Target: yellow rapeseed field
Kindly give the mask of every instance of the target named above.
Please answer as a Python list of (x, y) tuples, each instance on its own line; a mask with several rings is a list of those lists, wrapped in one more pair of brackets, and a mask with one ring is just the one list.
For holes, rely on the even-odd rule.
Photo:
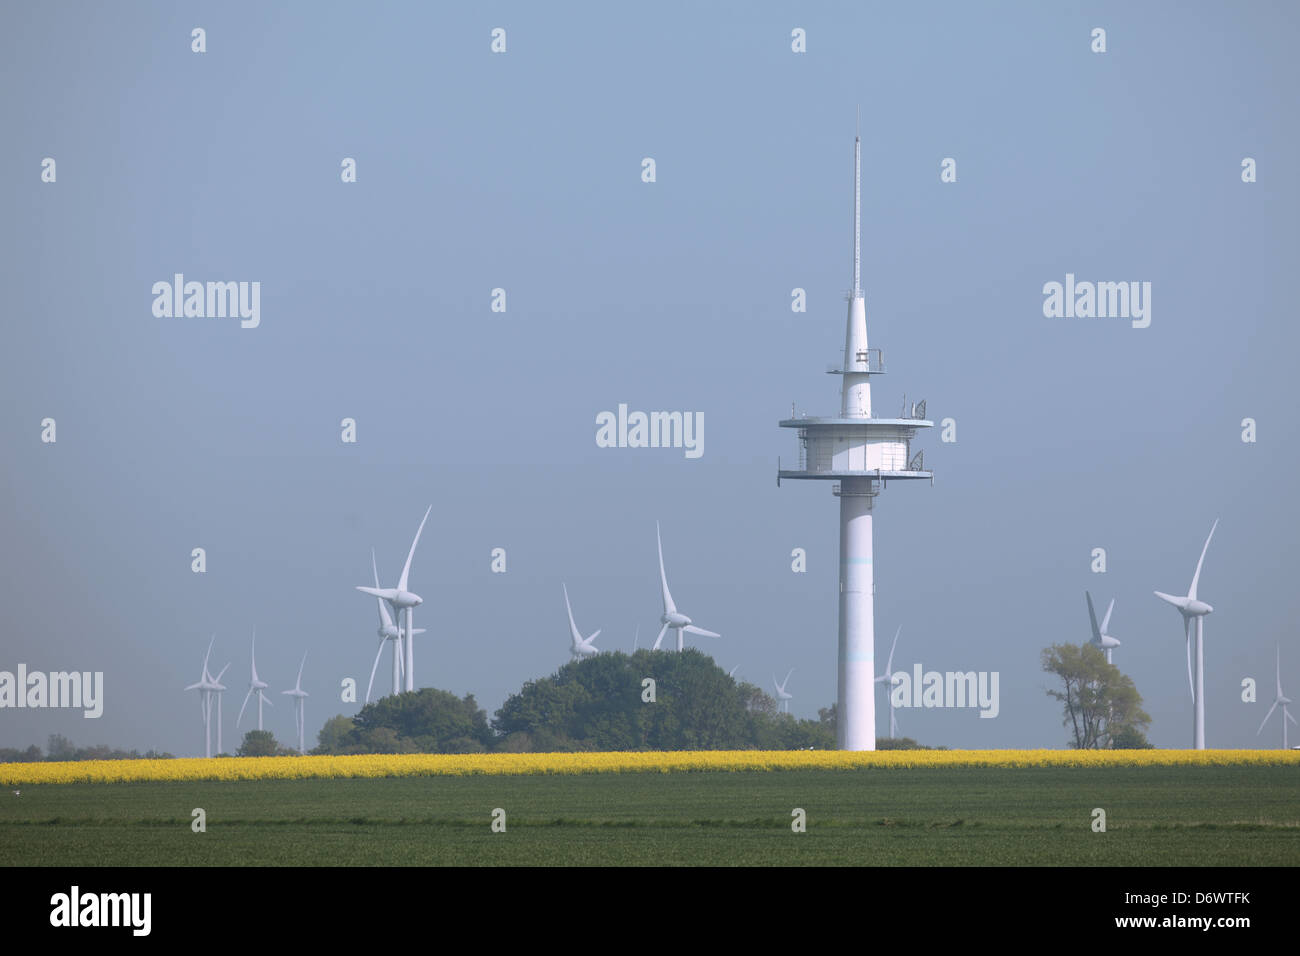
[(1032, 767), (1103, 767), (1229, 765), (1300, 765), (1300, 752), (1276, 750), (1148, 750), (904, 750), (865, 752), (813, 751), (709, 751), (500, 754), (303, 756), (292, 757), (144, 759), (0, 764), (0, 782), (6, 786), (57, 783), (332, 778), (459, 775), (570, 774), (657, 772), (828, 770), (970, 767), (1023, 768)]

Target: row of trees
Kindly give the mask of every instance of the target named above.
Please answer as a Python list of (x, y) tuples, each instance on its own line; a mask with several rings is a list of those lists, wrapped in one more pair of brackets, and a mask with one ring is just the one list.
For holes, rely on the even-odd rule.
[[(323, 726), (315, 753), (430, 753), (728, 749), (834, 749), (836, 737), (836, 706), (821, 709), (815, 722), (779, 713), (777, 702), (757, 686), (732, 679), (699, 650), (688, 649), (677, 655), (641, 650), (630, 656), (616, 651), (568, 663), (551, 676), (528, 682), (506, 700), (490, 722), (471, 694), (463, 698), (432, 688), (383, 698), (367, 706), (353, 718), (338, 715)], [(1082, 749), (1151, 747), (1143, 733), (1151, 720), (1131, 679), (1105, 660), (1104, 652), (1092, 645), (1057, 644), (1042, 651), (1042, 668), (1060, 679), (1061, 688), (1046, 691), (1061, 703), (1072, 746)], [(876, 749), (921, 748), (915, 740), (880, 738)], [(277, 753), (273, 738), (250, 750), (248, 737), (240, 753)]]
[[(563, 665), (554, 675), (528, 682), (506, 700), (491, 722), (472, 694), (462, 698), (434, 688), (385, 697), (364, 707), (355, 717), (337, 716), (324, 723), (314, 754), (673, 750), (712, 749), (834, 749), (836, 737), (836, 705), (821, 709), (817, 720), (801, 720), (779, 712), (777, 702), (756, 685), (733, 680), (702, 652), (689, 648), (680, 653), (605, 653)], [(1131, 679), (1107, 662), (1103, 651), (1092, 645), (1057, 644), (1042, 650), (1042, 668), (1060, 679), (1062, 688), (1046, 692), (1063, 704), (1063, 722), (1076, 749), (1151, 747), (1144, 733), (1151, 720)], [(50, 735), (47, 748), (0, 748), (0, 762), (56, 760), (169, 758), (172, 754), (116, 750), (103, 745), (78, 749), (65, 736)], [(249, 731), (236, 754), (240, 756), (292, 755), (269, 731)], [(919, 748), (915, 740), (877, 740), (877, 749)]]
[(53, 734), (48, 737), (47, 749), (43, 752), (40, 746), (34, 744), (24, 749), (12, 748), (0, 748), (0, 763), (15, 762), (144, 759), (171, 759), (173, 754), (150, 750), (142, 754), (135, 750), (126, 751), (103, 745), (77, 747), (67, 738), (59, 734)]
[(778, 712), (777, 702), (755, 685), (733, 680), (707, 656), (692, 648), (675, 655), (642, 651), (630, 656), (616, 651), (568, 663), (551, 676), (529, 682), (506, 700), (491, 722), (470, 694), (462, 699), (444, 691), (428, 689), (386, 697), (367, 706), (353, 718), (341, 716), (329, 720), (320, 733), (317, 753), (486, 752), (729, 749), (831, 749), (835, 746), (833, 722), (802, 720)]

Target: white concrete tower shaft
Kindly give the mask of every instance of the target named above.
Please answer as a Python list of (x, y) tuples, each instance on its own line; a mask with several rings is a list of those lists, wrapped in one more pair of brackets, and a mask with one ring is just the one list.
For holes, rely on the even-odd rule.
[(870, 478), (842, 479), (840, 493), (840, 580), (838, 670), (839, 676), (837, 716), (839, 749), (847, 750), (874, 750), (876, 745), (874, 651), (874, 585), (872, 507), (874, 494)]
[[(874, 490), (871, 478), (851, 479), (841, 481), (840, 516), (839, 680), (837, 713), (839, 748), (849, 750), (875, 750), (874, 599), (872, 504)], [(860, 136), (855, 136), (854, 187), (854, 283), (849, 299), (843, 369), (841, 418), (869, 418), (871, 414), (869, 359), (864, 297), (861, 286), (861, 189)]]

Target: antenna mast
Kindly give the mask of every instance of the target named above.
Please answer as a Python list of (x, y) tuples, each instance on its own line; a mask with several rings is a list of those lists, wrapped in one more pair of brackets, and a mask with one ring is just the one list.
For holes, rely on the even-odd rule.
[(858, 116), (858, 127), (855, 133), (855, 204), (854, 227), (854, 277), (853, 294), (855, 298), (861, 297), (860, 274), (860, 220), (861, 216), (860, 203), (860, 106)]

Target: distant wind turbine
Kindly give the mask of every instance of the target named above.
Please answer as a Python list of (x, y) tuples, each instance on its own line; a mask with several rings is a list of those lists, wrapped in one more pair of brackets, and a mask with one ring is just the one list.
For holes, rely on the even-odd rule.
[[(395, 623), (391, 612), (392, 606), (385, 598), (376, 597), (380, 621), (378, 632), (380, 641), (370, 677), (365, 702), (369, 703), (377, 666), (385, 644), (389, 641), (393, 641), (393, 656), (392, 660), (393, 678), (393, 695), (401, 692), (401, 680), (404, 669), (402, 642), (402, 631)], [(372, 569), (374, 576), (376, 590), (380, 590), (374, 550), (372, 548)], [(426, 633), (424, 628), (413, 629), (413, 634)]]
[(884, 683), (887, 694), (887, 702), (889, 706), (890, 720), (890, 739), (897, 739), (897, 732), (898, 728), (896, 716), (896, 709), (893, 705), (892, 690), (892, 660), (901, 629), (901, 624), (896, 631), (887, 661), (887, 665), (884, 673), (875, 678), (875, 683)]
[(217, 754), (224, 753), (222, 739), (222, 701), (223, 695), (227, 688), (219, 682), (231, 664), (228, 663), (212, 681), (209, 691), (208, 707), (210, 711), (213, 697), (215, 697), (217, 708)]
[(208, 664), (215, 639), (215, 633), (205, 654), (200, 680), (183, 688), (187, 690), (200, 690), (200, 707), (205, 729), (205, 757), (212, 757), (211, 740), (211, 694), (217, 683), (211, 676), (208, 669)]
[(255, 657), (255, 632), (254, 630), (251, 654), (251, 680), (250, 685), (237, 719), (237, 728), (242, 720), (242, 713), (255, 692), (258, 700), (258, 731), (263, 731), (263, 716), (262, 705), (272, 706), (272, 702), (263, 692), (270, 686), (265, 682), (260, 681), (256, 670)]
[(414, 691), (413, 632), (413, 608), (422, 604), (423, 598), (408, 590), (409, 575), (414, 553), (424, 526), (431, 511), (430, 505), (418, 529), (396, 588), (386, 589), (378, 587), (356, 586), (357, 590), (386, 600), (398, 611), (405, 610), (405, 690)]
[(661, 617), (662, 627), (652, 649), (658, 650), (665, 634), (671, 628), (677, 631), (677, 651), (682, 652), (684, 644), (683, 632), (701, 636), (720, 638), (720, 634), (700, 628), (692, 623), (691, 618), (679, 612), (672, 598), (667, 584), (662, 551), (662, 544), (658, 521), (656, 527), (664, 611)]
[(599, 628), (585, 639), (582, 638), (574, 620), (573, 614), (567, 592), (567, 586), (562, 583), (572, 639), (570, 650), (571, 657), (576, 660), (599, 653), (599, 649), (591, 643), (601, 632)]
[[(1194, 704), (1194, 722), (1193, 749), (1205, 749), (1204, 722), (1204, 677), (1203, 618), (1214, 610), (1212, 606), (1198, 599), (1197, 595), (1199, 578), (1205, 556), (1217, 525), (1216, 519), (1206, 540), (1187, 595), (1183, 596), (1174, 596), (1157, 591), (1152, 592), (1158, 597), (1177, 608), (1183, 616), (1187, 649), (1189, 685)], [(1191, 636), (1193, 621), (1196, 629), (1196, 664), (1195, 679), (1193, 682)]]
[(1284, 695), (1280, 681), (1280, 646), (1277, 650), (1276, 691), (1275, 699), (1261, 724), (1257, 736), (1261, 733), (1268, 720), (1280, 704), (1282, 709), (1282, 716), (1281, 721), (1283, 734), (1282, 741), (1282, 749), (1288, 749), (1288, 742), (1286, 721), (1289, 720), (1293, 723), (1297, 723), (1294, 717), (1290, 716), (1287, 706), (1292, 701)]
[(1090, 619), (1092, 634), (1091, 643), (1104, 651), (1108, 665), (1113, 662), (1112, 657), (1113, 649), (1121, 646), (1121, 642), (1109, 635), (1108, 626), (1115, 602), (1113, 598), (1100, 625), (1098, 625), (1092, 600), (1089, 592), (1085, 591)]
[(792, 695), (786, 692), (785, 688), (794, 669), (791, 669), (787, 674), (785, 680), (778, 684), (773, 674), (774, 685), (776, 690), (776, 696), (781, 708), (785, 713), (789, 713), (789, 702), (792, 698)]
[(301, 687), (301, 679), (307, 653), (306, 651), (301, 662), (296, 684), (293, 689), (282, 691), (282, 694), (288, 695), (294, 698), (295, 712), (295, 721), (298, 738), (298, 750), (300, 754), (305, 754), (305, 727), (304, 704), (305, 699), (308, 695)]

